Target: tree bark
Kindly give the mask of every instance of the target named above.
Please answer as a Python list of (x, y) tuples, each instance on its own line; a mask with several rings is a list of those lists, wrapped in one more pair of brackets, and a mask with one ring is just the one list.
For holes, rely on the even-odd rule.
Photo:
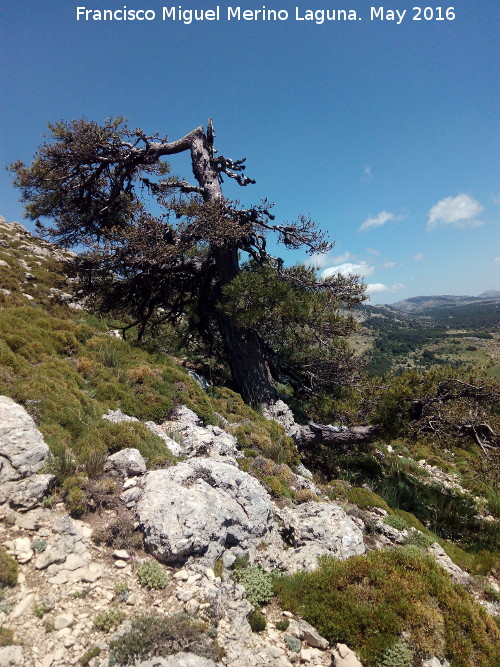
[(371, 442), (379, 434), (379, 428), (376, 426), (360, 426), (349, 428), (311, 423), (306, 426), (300, 426), (293, 438), (300, 450), (308, 449), (320, 444), (326, 445), (345, 446), (367, 443)]
[[(276, 401), (278, 397), (264, 351), (257, 333), (252, 330), (237, 328), (223, 312), (215, 312), (215, 317), (235, 387), (247, 403), (256, 406)], [(205, 202), (215, 201), (223, 198), (219, 173), (213, 160), (212, 151), (204, 131), (201, 126), (176, 142), (157, 146), (158, 155), (175, 153), (190, 149), (193, 173), (199, 185), (202, 196)], [(237, 248), (229, 246), (212, 246), (210, 250), (215, 262), (215, 268), (217, 275), (217, 292), (214, 296), (214, 303), (221, 302), (223, 287), (238, 275), (240, 271)]]

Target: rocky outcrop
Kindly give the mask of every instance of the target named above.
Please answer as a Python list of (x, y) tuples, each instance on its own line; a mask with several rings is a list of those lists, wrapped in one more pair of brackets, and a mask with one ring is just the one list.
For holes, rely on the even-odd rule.
[(211, 425), (205, 426), (198, 416), (191, 410), (185, 406), (179, 406), (174, 412), (170, 420), (163, 423), (160, 428), (167, 435), (176, 433), (179, 438), (182, 455), (189, 457), (200, 456), (207, 456), (235, 463), (242, 455), (238, 450), (236, 438), (219, 427)]
[(346, 515), (343, 509), (333, 503), (309, 502), (293, 508), (285, 508), (279, 511), (279, 516), (281, 524), (280, 532), (285, 542), (293, 548), (283, 553), (282, 567), (289, 572), (295, 572), (303, 570), (311, 571), (318, 566), (318, 557), (326, 555), (343, 560), (355, 555), (362, 555), (365, 551), (361, 522)]
[(209, 659), (190, 653), (177, 653), (177, 654), (164, 658), (156, 658), (136, 663), (136, 667), (215, 667), (216, 663)]
[(332, 667), (362, 667), (362, 664), (359, 660), (354, 652), (346, 645), (342, 643), (337, 643), (335, 648), (332, 654), (333, 659), (332, 663)]
[(49, 474), (34, 474), (46, 464), (50, 454), (49, 449), (30, 416), (24, 408), (8, 397), (0, 396), (0, 504), (8, 503), (13, 507), (24, 509), (32, 508), (38, 504), (53, 484), (54, 476)]
[(143, 492), (136, 508), (137, 516), (148, 548), (159, 560), (169, 563), (181, 563), (195, 556), (210, 564), (226, 549), (235, 545), (247, 548), (264, 537), (272, 529), (272, 505), (269, 495), (255, 478), (229, 464), (207, 458), (194, 458), (169, 469), (149, 472), (146, 476)]
[(12, 399), (4, 396), (0, 396), (0, 483), (22, 479), (37, 472), (42, 468), (50, 454), (49, 449), (30, 416), (23, 407), (18, 404)]
[(126, 448), (108, 457), (104, 466), (105, 471), (125, 477), (130, 477), (143, 474), (146, 472), (146, 464), (144, 459), (138, 450), (134, 448)]

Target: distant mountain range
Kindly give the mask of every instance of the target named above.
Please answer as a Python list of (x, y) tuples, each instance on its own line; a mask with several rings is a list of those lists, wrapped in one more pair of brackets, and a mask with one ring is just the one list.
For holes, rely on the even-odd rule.
[(424, 315), (431, 314), (426, 311), (433, 311), (437, 309), (448, 309), (457, 307), (475, 305), (482, 306), (493, 306), (500, 303), (500, 290), (489, 290), (482, 293), (476, 297), (472, 296), (439, 295), (429, 296), (421, 296), (413, 297), (388, 305), (387, 307), (410, 314)]
[(359, 321), (369, 328), (378, 330), (389, 327), (417, 328), (422, 327), (435, 327), (449, 329), (487, 331), (494, 332), (500, 330), (500, 290), (488, 290), (477, 296), (434, 295), (413, 297), (388, 305), (362, 305), (356, 315)]

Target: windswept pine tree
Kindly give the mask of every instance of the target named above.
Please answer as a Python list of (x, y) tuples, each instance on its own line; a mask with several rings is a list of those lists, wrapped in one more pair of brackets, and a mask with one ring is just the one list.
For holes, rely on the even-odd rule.
[[(19, 162), (12, 166), (30, 218), (37, 221), (40, 230), (63, 246), (85, 248), (75, 263), (81, 290), (101, 311), (129, 317), (130, 326), (138, 326), (139, 336), (166, 323), (189, 330), (189, 339), (203, 341), (212, 354), (227, 362), (235, 389), (252, 405), (272, 404), (278, 397), (275, 382), (290, 384), (298, 394), (333, 388), (351, 379), (355, 366), (345, 340), (356, 324), (342, 313), (364, 300), (364, 286), (357, 277), (337, 275), (321, 280), (313, 268), (300, 267), (286, 268), (282, 259), (271, 255), (267, 246), (268, 235), (275, 235), (284, 248), (304, 248), (311, 254), (327, 252), (332, 246), (310, 218), (301, 215), (295, 222), (277, 224), (267, 201), (247, 209), (224, 197), (221, 186), (225, 175), (244, 187), (255, 182), (244, 175), (245, 159), (234, 161), (216, 153), (211, 121), (206, 131), (200, 126), (176, 141), (128, 128), (121, 117), (99, 124), (84, 119), (50, 125), (52, 137), (38, 149), (31, 167)], [(194, 184), (172, 176), (165, 158), (187, 151), (191, 155)]]

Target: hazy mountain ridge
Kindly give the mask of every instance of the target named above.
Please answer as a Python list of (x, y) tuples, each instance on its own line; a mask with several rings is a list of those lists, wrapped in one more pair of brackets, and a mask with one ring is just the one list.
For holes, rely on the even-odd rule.
[(490, 290), (476, 296), (437, 295), (412, 297), (386, 306), (389, 308), (408, 313), (419, 314), (423, 314), (427, 311), (442, 308), (452, 308), (465, 305), (496, 305), (500, 303), (500, 291), (494, 290)]

